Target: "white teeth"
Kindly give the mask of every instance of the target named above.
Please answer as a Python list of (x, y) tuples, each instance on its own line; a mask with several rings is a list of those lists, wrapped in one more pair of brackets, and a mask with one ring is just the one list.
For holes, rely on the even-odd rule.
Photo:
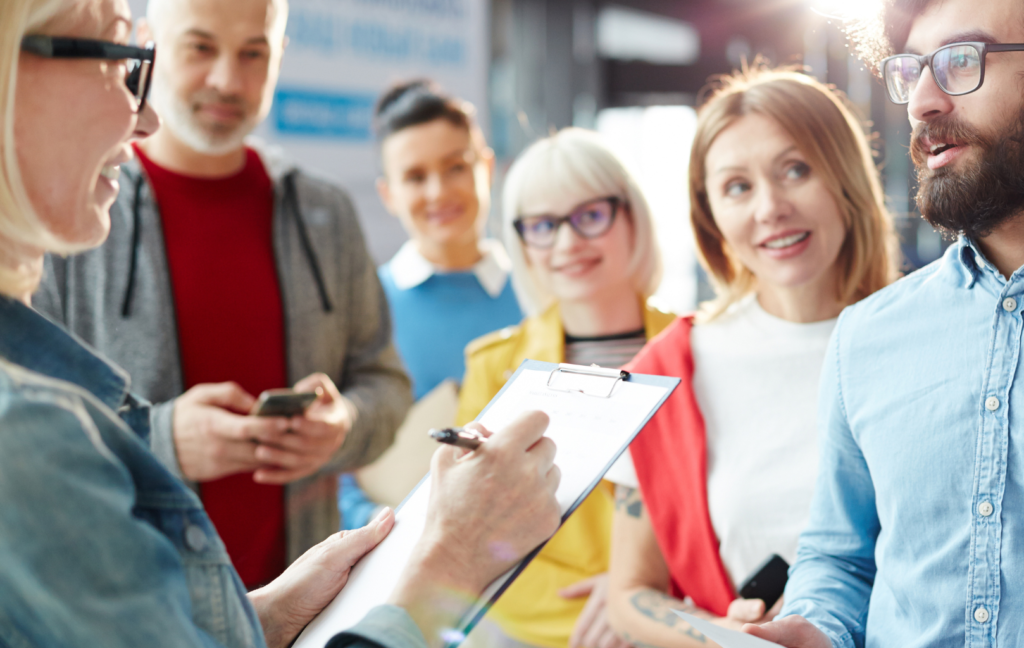
[(770, 249), (779, 249), (788, 247), (802, 241), (808, 237), (810, 233), (808, 232), (804, 232), (786, 237), (780, 238), (764, 243), (764, 246)]
[(119, 165), (107, 165), (102, 168), (100, 174), (102, 176), (111, 180), (116, 180), (119, 178), (121, 171)]

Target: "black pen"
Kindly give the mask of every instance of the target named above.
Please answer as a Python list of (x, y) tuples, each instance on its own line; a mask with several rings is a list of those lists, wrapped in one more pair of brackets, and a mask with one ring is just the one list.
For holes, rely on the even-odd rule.
[(432, 429), (429, 432), (429, 436), (438, 442), (470, 450), (475, 450), (487, 439), (476, 432), (459, 427), (454, 428)]

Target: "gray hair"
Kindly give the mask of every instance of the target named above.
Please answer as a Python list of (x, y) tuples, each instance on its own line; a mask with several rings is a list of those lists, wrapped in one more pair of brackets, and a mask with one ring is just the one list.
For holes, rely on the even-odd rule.
[(526, 259), (523, 244), (513, 225), (526, 203), (577, 195), (580, 203), (594, 197), (619, 196), (627, 203), (631, 214), (634, 233), (634, 250), (625, 272), (631, 277), (637, 293), (645, 299), (654, 293), (661, 279), (662, 267), (660, 252), (655, 242), (654, 227), (648, 203), (639, 186), (620, 159), (608, 148), (597, 133), (579, 128), (565, 128), (554, 135), (537, 141), (524, 151), (510, 168), (504, 184), (502, 203), (504, 239), (513, 265), (512, 279), (518, 297), (525, 311), (533, 316), (557, 301), (549, 287), (538, 281)]

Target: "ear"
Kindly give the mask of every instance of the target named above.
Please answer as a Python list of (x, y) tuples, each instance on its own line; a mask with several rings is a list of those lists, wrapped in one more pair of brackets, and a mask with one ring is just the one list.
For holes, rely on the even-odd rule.
[(379, 176), (376, 181), (376, 188), (379, 196), (387, 211), (393, 215), (395, 215), (395, 211), (392, 205), (392, 199), (388, 182), (384, 176)]
[(144, 44), (155, 39), (151, 25), (145, 17), (139, 17), (136, 24), (137, 43)]
[(493, 150), (489, 147), (484, 147), (480, 153), (480, 161), (486, 165), (487, 173), (488, 191), (493, 185), (494, 174), (496, 159), (496, 157)]

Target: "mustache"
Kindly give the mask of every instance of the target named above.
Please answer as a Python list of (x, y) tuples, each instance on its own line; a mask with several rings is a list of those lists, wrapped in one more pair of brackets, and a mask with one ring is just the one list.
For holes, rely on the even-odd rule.
[(248, 103), (244, 98), (239, 95), (231, 94), (223, 94), (212, 88), (205, 88), (191, 95), (189, 100), (194, 109), (206, 104), (217, 104), (229, 106), (244, 110), (248, 109)]
[(953, 116), (946, 116), (930, 122), (920, 122), (915, 126), (911, 136), (910, 151), (912, 160), (917, 167), (925, 167), (930, 153), (926, 141), (936, 141), (955, 142), (960, 145), (974, 145), (986, 150), (991, 149), (992, 141), (975, 128)]

